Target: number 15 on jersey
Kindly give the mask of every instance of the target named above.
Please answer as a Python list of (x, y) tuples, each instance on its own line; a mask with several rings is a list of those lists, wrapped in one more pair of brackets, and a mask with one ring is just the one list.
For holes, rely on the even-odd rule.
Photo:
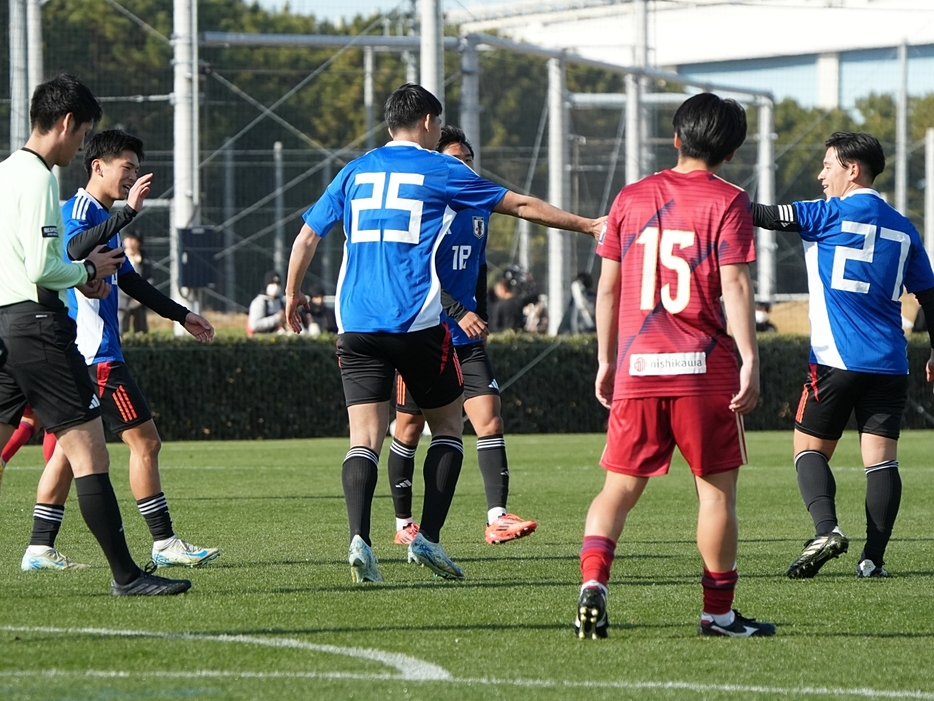
[(659, 263), (676, 274), (675, 292), (672, 296), (672, 283), (666, 283), (660, 291), (662, 305), (670, 314), (676, 314), (685, 310), (690, 302), (691, 287), (690, 282), (691, 268), (689, 262), (675, 253), (675, 245), (680, 251), (695, 244), (695, 233), (690, 231), (667, 229), (660, 230), (656, 227), (646, 227), (634, 243), (643, 245), (643, 267), (640, 309), (651, 310), (655, 308), (657, 271)]

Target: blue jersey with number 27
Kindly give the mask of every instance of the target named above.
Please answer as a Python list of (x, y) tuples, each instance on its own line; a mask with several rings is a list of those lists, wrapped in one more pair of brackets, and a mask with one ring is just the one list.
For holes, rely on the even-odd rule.
[(438, 325), (441, 319), (440, 283), (435, 266), (438, 249), (457, 212), (471, 208), (492, 210), (507, 190), (481, 178), (457, 159), (424, 149), (411, 142), (393, 141), (358, 158), (343, 168), (318, 201), (304, 215), (304, 222), (317, 234), (324, 237), (336, 222), (342, 220), (347, 237), (336, 293), (335, 311), (339, 332), (412, 332)]
[(919, 234), (910, 221), (884, 202), (873, 189), (858, 189), (841, 198), (794, 203), (804, 247), (810, 296), (809, 313), (811, 328), (811, 362), (858, 372), (895, 375), (908, 373), (907, 341), (902, 330), (900, 297), (903, 291), (917, 292), (934, 287), (934, 274)]

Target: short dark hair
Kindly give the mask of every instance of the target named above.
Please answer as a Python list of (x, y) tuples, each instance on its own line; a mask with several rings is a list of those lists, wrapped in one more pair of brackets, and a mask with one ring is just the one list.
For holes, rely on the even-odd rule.
[(712, 93), (701, 93), (690, 98), (680, 105), (673, 118), (674, 129), (681, 141), (680, 153), (685, 157), (701, 159), (710, 167), (716, 166), (723, 162), (727, 156), (738, 149), (745, 140), (747, 128), (745, 110), (733, 99), (723, 99)]
[(474, 150), (464, 131), (458, 127), (451, 125), (446, 125), (442, 127), (440, 140), (436, 148), (437, 152), (443, 152), (449, 146), (456, 144), (461, 144), (469, 151), (471, 158), (475, 155)]
[(90, 178), (91, 174), (92, 162), (99, 159), (108, 162), (117, 157), (127, 150), (134, 152), (140, 161), (144, 159), (143, 142), (138, 138), (118, 129), (112, 129), (97, 133), (89, 140), (85, 148), (84, 159), (85, 170)]
[(405, 129), (413, 127), (428, 114), (436, 117), (441, 115), (443, 108), (439, 100), (431, 93), (420, 85), (406, 83), (397, 88), (387, 99), (384, 106), (384, 118), (390, 130)]
[(861, 132), (835, 132), (825, 141), (825, 147), (834, 148), (838, 160), (843, 167), (847, 166), (852, 162), (857, 162), (864, 168), (868, 170), (872, 181), (885, 170), (885, 157), (883, 149), (878, 139), (870, 134)]
[(89, 122), (93, 124), (98, 122), (103, 114), (102, 108), (90, 90), (74, 76), (64, 73), (37, 86), (32, 95), (30, 107), (30, 119), (31, 127), (38, 130), (42, 135), (48, 133), (54, 126), (58, 119), (71, 112), (75, 118), (75, 130), (80, 125)]

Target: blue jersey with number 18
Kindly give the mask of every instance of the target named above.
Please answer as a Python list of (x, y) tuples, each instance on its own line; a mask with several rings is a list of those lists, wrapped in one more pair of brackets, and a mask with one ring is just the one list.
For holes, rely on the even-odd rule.
[[(477, 307), (476, 290), (481, 267), (486, 261), (486, 248), (490, 210), (464, 210), (457, 214), (439, 250), (437, 258), (437, 268), (441, 282), (442, 288), (469, 311), (476, 311)], [(445, 313), (441, 316), (451, 331), (453, 343), (456, 347), (481, 342), (480, 339), (470, 339), (455, 319)]]
[(910, 221), (891, 207), (872, 189), (858, 189), (841, 198), (794, 203), (804, 248), (810, 294), (809, 313), (811, 328), (811, 362), (858, 372), (895, 375), (908, 373), (907, 341), (902, 330), (900, 297), (903, 291), (917, 292), (934, 287), (934, 273), (919, 234)]
[(423, 149), (412, 142), (395, 141), (368, 153), (345, 166), (318, 201), (304, 215), (304, 221), (317, 235), (324, 236), (342, 219), (347, 237), (335, 298), (335, 313), (339, 332), (386, 332), (397, 333), (412, 332), (438, 325), (441, 319), (440, 282), (435, 268), (438, 249), (457, 212), (471, 208), (492, 210), (506, 193), (505, 189), (481, 178), (456, 158)]

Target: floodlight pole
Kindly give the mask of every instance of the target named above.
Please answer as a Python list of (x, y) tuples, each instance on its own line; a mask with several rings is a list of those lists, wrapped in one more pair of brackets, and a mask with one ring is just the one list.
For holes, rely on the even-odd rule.
[(275, 230), (273, 260), (273, 269), (280, 275), (284, 275), (286, 262), (285, 249), (284, 207), (284, 196), (283, 192), (284, 184), (283, 153), (283, 146), (281, 141), (275, 141), (273, 151), (275, 187), (274, 210)]
[[(775, 196), (773, 160), (774, 160), (773, 129), (774, 122), (772, 101), (766, 98), (760, 98), (758, 112), (758, 183), (756, 199), (759, 203), (767, 205), (774, 204)], [(775, 231), (759, 228), (757, 232), (757, 298), (771, 303), (776, 288)]]
[(11, 96), (10, 107), (10, 152), (18, 149), (25, 144), (29, 136), (29, 107), (28, 76), (27, 19), (26, 0), (9, 0), (9, 37), (10, 83)]
[(903, 40), (898, 49), (898, 55), (900, 74), (899, 89), (897, 99), (896, 134), (896, 162), (895, 185), (895, 207), (902, 215), (907, 216), (908, 212), (907, 199), (907, 190), (908, 170), (907, 166), (908, 138), (908, 105), (907, 82), (908, 73), (907, 52), (907, 45)]
[(461, 69), (462, 79), (461, 86), (460, 125), (474, 149), (474, 168), (478, 173), (481, 167), (480, 108), (479, 90), (480, 70), (476, 36), (467, 36), (462, 39), (461, 50)]
[[(170, 293), (172, 298), (179, 303), (187, 302), (180, 288), (181, 249), (178, 229), (188, 227), (195, 223), (196, 212), (197, 166), (196, 129), (197, 113), (195, 97), (198, 75), (196, 68), (197, 54), (194, 50), (196, 45), (197, 5), (193, 0), (173, 0), (173, 31), (172, 42), (174, 57), (174, 83), (173, 87), (174, 109), (174, 192), (170, 232)], [(175, 325), (176, 336), (183, 333), (182, 326)]]
[[(562, 58), (550, 58), (548, 64), (549, 136), (549, 203), (561, 209), (567, 209), (569, 186), (569, 149), (566, 89), (566, 64)], [(570, 242), (568, 233), (558, 229), (548, 228), (548, 334), (556, 336), (570, 297)]]
[(927, 128), (925, 135), (925, 202), (924, 225), (924, 242), (929, 258), (934, 259), (934, 128)]
[(438, 98), (444, 104), (443, 36), (440, 0), (421, 0), (420, 63), (421, 85)]

